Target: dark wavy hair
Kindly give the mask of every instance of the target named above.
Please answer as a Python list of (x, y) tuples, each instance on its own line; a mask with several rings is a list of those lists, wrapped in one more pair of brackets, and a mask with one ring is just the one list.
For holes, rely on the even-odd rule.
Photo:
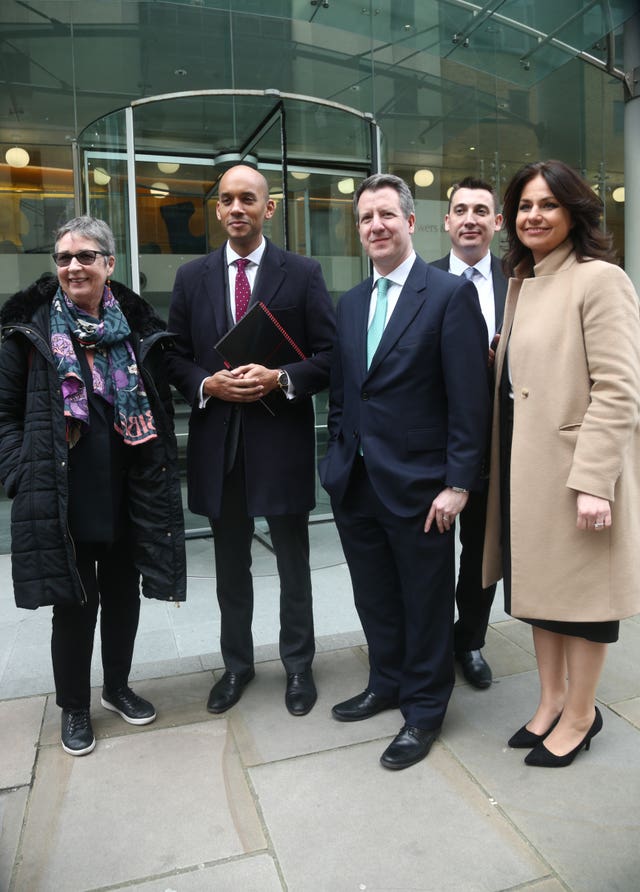
[(539, 175), (543, 177), (555, 199), (569, 212), (572, 223), (570, 234), (579, 263), (591, 257), (615, 263), (616, 258), (612, 246), (612, 236), (599, 229), (603, 206), (602, 202), (589, 185), (577, 172), (560, 160), (549, 160), (527, 164), (516, 173), (506, 188), (503, 204), (504, 226), (507, 238), (507, 250), (503, 263), (510, 274), (520, 262), (528, 261), (533, 265), (532, 252), (517, 238), (516, 219), (522, 193), (526, 184)]

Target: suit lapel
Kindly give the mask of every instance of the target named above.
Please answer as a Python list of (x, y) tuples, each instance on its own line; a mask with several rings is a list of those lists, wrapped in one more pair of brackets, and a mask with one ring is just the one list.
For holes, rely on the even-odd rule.
[(266, 245), (255, 282), (250, 301), (250, 306), (260, 301), (268, 306), (277, 293), (285, 279), (285, 254), (270, 241), (265, 239)]
[(217, 333), (221, 336), (229, 329), (229, 321), (227, 309), (228, 280), (225, 261), (225, 253), (224, 246), (208, 256), (203, 269), (203, 286), (207, 300), (213, 312)]

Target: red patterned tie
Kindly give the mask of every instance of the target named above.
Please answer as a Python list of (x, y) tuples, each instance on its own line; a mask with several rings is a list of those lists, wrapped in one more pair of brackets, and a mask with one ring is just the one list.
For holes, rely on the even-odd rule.
[(239, 259), (235, 261), (237, 270), (235, 281), (235, 296), (236, 322), (240, 321), (246, 312), (248, 307), (251, 295), (251, 290), (248, 278), (246, 274), (245, 269), (250, 261), (246, 259)]

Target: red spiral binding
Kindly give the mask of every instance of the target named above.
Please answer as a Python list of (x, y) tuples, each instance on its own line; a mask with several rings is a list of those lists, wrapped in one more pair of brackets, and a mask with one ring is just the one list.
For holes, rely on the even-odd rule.
[(274, 324), (289, 344), (295, 351), (302, 360), (307, 360), (306, 356), (293, 339), (284, 328), (263, 302), (259, 302), (258, 304), (262, 310)]

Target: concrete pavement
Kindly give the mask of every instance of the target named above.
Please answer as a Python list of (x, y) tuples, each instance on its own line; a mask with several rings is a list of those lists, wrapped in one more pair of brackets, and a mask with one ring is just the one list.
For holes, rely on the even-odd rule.
[(488, 691), (475, 691), (459, 677), (442, 734), (425, 761), (403, 772), (386, 772), (377, 760), (402, 723), (400, 713), (391, 710), (365, 722), (344, 725), (330, 719), (331, 704), (363, 689), (367, 676), (366, 648), (352, 604), (349, 581), (332, 524), (311, 526), (318, 653), (314, 668), (320, 699), (308, 717), (292, 718), (284, 708), (284, 676), (277, 655), (277, 577), (271, 553), (255, 543), (257, 674), (238, 705), (223, 716), (210, 716), (203, 707), (211, 685), (220, 673), (210, 540), (189, 542), (189, 600), (181, 609), (151, 602), (144, 603), (132, 678), (135, 690), (155, 703), (159, 717), (153, 725), (134, 728), (100, 706), (100, 671), (97, 663), (92, 714), (98, 743), (92, 755), (74, 759), (61, 750), (49, 655), (49, 611), (18, 612), (12, 603), (8, 556), (0, 556), (0, 886), (1, 892), (84, 892), (123, 889), (150, 892), (398, 892), (503, 892), (522, 888), (545, 892), (639, 892), (640, 880), (640, 624), (636, 618), (623, 623), (620, 643), (612, 646), (598, 695), (605, 729), (571, 767), (558, 771), (526, 768), (522, 752), (507, 748), (506, 738), (529, 717), (536, 702), (537, 685), (530, 630), (495, 607), (485, 653), (497, 679)]

